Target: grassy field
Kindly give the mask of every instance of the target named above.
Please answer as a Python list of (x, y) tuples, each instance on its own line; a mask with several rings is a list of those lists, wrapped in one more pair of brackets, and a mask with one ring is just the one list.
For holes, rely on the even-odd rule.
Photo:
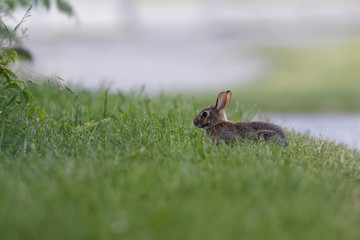
[[(0, 158), (0, 240), (35, 239), (242, 239), (360, 239), (360, 158), (359, 153), (347, 149), (343, 146), (289, 132), (289, 148), (284, 148), (262, 142), (231, 146), (222, 145), (216, 146), (206, 139), (204, 131), (195, 128), (191, 122), (198, 110), (209, 103), (202, 99), (161, 95), (150, 99), (139, 92), (126, 94), (120, 93), (106, 95), (104, 90), (78, 92), (80, 100), (67, 93), (59, 94), (55, 88), (45, 86), (33, 94), (49, 115), (49, 119), (41, 124), (15, 118), (6, 123)], [(236, 101), (230, 107), (230, 118), (237, 120), (250, 120), (255, 113), (242, 108)]]
[(300, 111), (305, 112), (360, 112), (360, 52), (359, 41), (343, 44), (330, 44), (323, 46), (309, 47), (285, 49), (264, 49), (258, 50), (258, 54), (267, 57), (270, 63), (270, 72), (260, 79), (254, 84), (250, 84), (241, 88), (234, 92), (239, 100), (246, 106), (251, 106), (256, 105), (262, 109), (270, 111), (291, 112), (296, 112)]

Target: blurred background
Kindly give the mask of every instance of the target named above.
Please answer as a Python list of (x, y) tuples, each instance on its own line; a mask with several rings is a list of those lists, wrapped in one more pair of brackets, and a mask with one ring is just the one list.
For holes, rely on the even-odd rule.
[[(311, 1), (303, 0), (249, 1), (241, 0), (130, 0), (69, 0), (76, 13), (70, 17), (61, 13), (54, 7), (49, 10), (34, 7), (32, 17), (27, 19), (28, 35), (24, 46), (32, 52), (33, 60), (28, 68), (31, 73), (60, 76), (72, 85), (90, 88), (109, 87), (112, 91), (138, 89), (144, 84), (149, 95), (164, 91), (170, 93), (200, 94), (214, 103), (218, 91), (232, 89), (234, 100), (249, 107), (255, 105), (261, 109), (260, 119), (269, 119), (288, 128), (337, 141), (343, 142), (350, 147), (360, 147), (360, 93), (360, 37), (360, 1), (334, 0)], [(20, 8), (14, 16), (21, 18), (25, 10)]]

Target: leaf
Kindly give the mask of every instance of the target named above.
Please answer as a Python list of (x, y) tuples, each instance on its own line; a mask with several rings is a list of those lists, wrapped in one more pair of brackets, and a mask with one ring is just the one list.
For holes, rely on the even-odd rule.
[(23, 90), (23, 92), (25, 95), (26, 96), (30, 98), (31, 98), (32, 102), (34, 99), (34, 98), (31, 93), (27, 90), (25, 90), (27, 89)]
[(6, 3), (9, 9), (13, 9), (11, 10), (15, 9), (15, 2), (11, 1), (6, 1)]
[(4, 66), (7, 66), (12, 60), (10, 56), (8, 59), (7, 58), (4, 64)]
[(17, 95), (17, 93), (15, 94), (5, 103), (4, 107), (6, 107), (10, 105), (15, 99)]
[(37, 114), (39, 118), (40, 121), (43, 121), (45, 114), (44, 110), (38, 107), (36, 107)]
[(8, 69), (4, 69), (4, 73), (5, 72), (9, 74), (9, 76), (16, 78), (16, 76), (12, 71)]
[[(32, 60), (32, 56), (30, 52), (26, 49), (22, 47), (16, 47), (15, 50), (17, 54), (21, 60), (25, 60), (31, 62)], [(15, 57), (14, 59), (14, 64), (15, 62)]]
[(7, 33), (10, 40), (10, 44), (11, 46), (12, 39), (9, 31), (7, 27), (4, 22), (0, 19), (1, 24), (3, 25)]
[(50, 0), (42, 0), (44, 6), (48, 9), (50, 8)]
[(6, 89), (7, 89), (11, 88), (19, 90), (21, 90), (19, 85), (15, 83), (12, 83), (8, 85), (7, 84)]
[(13, 82), (16, 83), (14, 82), (19, 83), (25, 83), (21, 80), (13, 79), (12, 82)]
[(69, 16), (73, 16), (74, 14), (73, 8), (72, 7), (67, 1), (61, 0), (57, 0), (56, 3), (57, 1), (57, 6), (59, 10)]
[(6, 68), (2, 73), (4, 77), (5, 77), (8, 82), (11, 82), (11, 79), (8, 73), (7, 72), (6, 70), (5, 72)]
[(30, 117), (32, 117), (32, 115), (35, 109), (36, 105), (35, 105), (31, 106), (31, 107), (28, 111), (29, 118)]
[[(24, 108), (25, 106), (29, 101), (29, 96), (27, 96), (22, 90), (20, 97), (21, 95), (21, 99), (20, 103), (23, 103)], [(23, 101), (23, 98), (25, 98), (25, 101)]]

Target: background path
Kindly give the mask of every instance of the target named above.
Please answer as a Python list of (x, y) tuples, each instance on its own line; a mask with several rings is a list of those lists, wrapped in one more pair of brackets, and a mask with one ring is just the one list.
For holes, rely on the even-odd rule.
[(49, 12), (39, 9), (35, 9), (29, 22), (30, 36), (26, 45), (33, 51), (35, 61), (32, 67), (37, 72), (45, 74), (56, 74), (73, 83), (94, 88), (104, 81), (110, 82), (114, 89), (128, 90), (146, 84), (148, 91), (170, 90), (183, 91), (191, 89), (216, 89), (240, 84), (251, 81), (266, 71), (267, 64), (264, 60), (250, 55), (249, 50), (262, 45), (293, 46), (339, 41), (350, 38), (356, 34), (360, 24), (360, 3), (339, 1), (335, 2), (322, 1), (317, 4), (309, 1), (238, 3), (215, 0), (172, 2), (167, 1), (149, 2), (138, 1), (137, 5), (123, 6), (130, 1), (109, 0), (103, 1), (80, 0), (71, 1), (77, 13), (77, 18), (70, 19), (53, 10)]

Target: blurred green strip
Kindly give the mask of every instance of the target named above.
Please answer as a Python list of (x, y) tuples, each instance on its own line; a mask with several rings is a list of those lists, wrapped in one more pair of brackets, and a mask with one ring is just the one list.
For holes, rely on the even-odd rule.
[(359, 41), (346, 44), (333, 46), (326, 46), (314, 48), (282, 49), (261, 49), (256, 52), (264, 55), (269, 59), (271, 72), (255, 83), (238, 89), (235, 94), (240, 101), (246, 106), (251, 106), (255, 105), (266, 111), (289, 112), (356, 112), (360, 111), (360, 46)]

